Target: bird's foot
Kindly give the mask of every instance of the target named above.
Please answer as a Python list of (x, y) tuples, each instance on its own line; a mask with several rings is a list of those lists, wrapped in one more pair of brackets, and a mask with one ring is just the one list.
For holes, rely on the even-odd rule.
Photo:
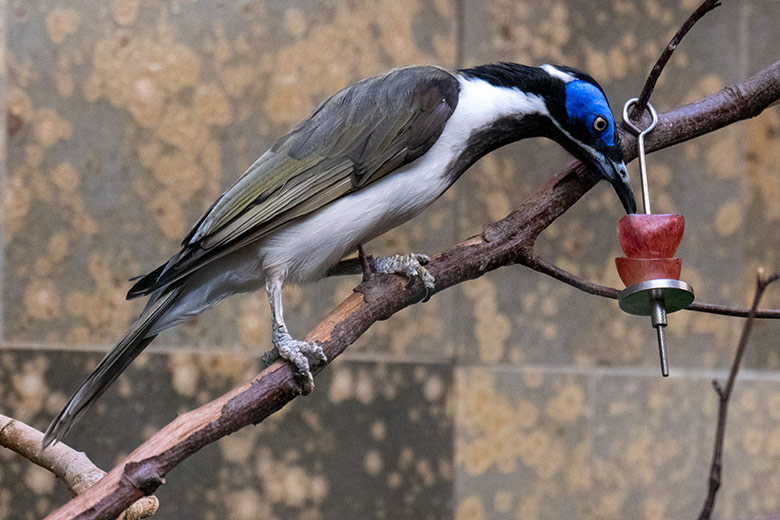
[(373, 270), (378, 273), (389, 274), (405, 274), (408, 279), (407, 288), (418, 278), (423, 282), (426, 288), (426, 300), (427, 298), (427, 291), (434, 288), (435, 279), (424, 266), (431, 260), (426, 254), (411, 253), (407, 255), (397, 255), (373, 259), (371, 263)]
[(319, 344), (293, 339), (285, 327), (274, 327), (272, 338), (274, 349), (264, 354), (262, 359), (265, 364), (269, 365), (279, 357), (288, 361), (296, 367), (299, 376), (301, 380), (302, 392), (305, 396), (313, 390), (314, 386), (313, 376), (310, 369), (309, 356), (320, 362), (327, 362), (327, 357)]

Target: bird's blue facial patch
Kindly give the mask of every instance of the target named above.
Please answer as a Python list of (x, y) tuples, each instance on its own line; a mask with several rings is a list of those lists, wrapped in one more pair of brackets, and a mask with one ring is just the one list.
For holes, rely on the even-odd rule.
[[(612, 146), (614, 142), (614, 124), (613, 117), (606, 98), (599, 88), (588, 82), (580, 80), (573, 80), (566, 85), (566, 109), (570, 122), (583, 124), (589, 133), (595, 137), (599, 138), (608, 146)], [(607, 124), (605, 130), (599, 131), (594, 127), (594, 123), (599, 116), (606, 120)]]

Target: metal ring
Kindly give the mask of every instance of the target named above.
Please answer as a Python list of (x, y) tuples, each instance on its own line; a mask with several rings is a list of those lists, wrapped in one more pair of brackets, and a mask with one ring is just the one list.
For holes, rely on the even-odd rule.
[(632, 98), (625, 103), (623, 110), (623, 119), (627, 126), (637, 135), (648, 133), (654, 129), (658, 121), (657, 113), (653, 106), (648, 101), (647, 108), (651, 115), (651, 122), (649, 126), (643, 130), (636, 126), (630, 119), (628, 114), (629, 108), (638, 102), (638, 98)]

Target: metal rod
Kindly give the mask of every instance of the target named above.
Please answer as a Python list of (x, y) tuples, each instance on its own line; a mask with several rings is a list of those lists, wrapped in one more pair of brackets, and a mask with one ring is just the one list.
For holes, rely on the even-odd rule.
[(660, 291), (654, 290), (650, 292), (651, 318), (651, 324), (656, 329), (657, 333), (658, 344), (661, 364), (661, 372), (664, 377), (668, 377), (669, 373), (668, 360), (665, 339), (664, 329), (667, 324), (667, 314), (664, 306), (663, 295)]
[(652, 105), (648, 102), (647, 107), (651, 115), (651, 122), (649, 126), (643, 130), (636, 126), (630, 119), (628, 114), (630, 109), (638, 100), (638, 98), (632, 98), (625, 103), (623, 110), (623, 119), (627, 126), (637, 135), (638, 155), (642, 188), (643, 210), (645, 214), (651, 214), (649, 188), (644, 141), (644, 136), (654, 129), (658, 121), (657, 113)]
[[(647, 102), (647, 108), (651, 116), (651, 121), (648, 127), (641, 129), (632, 122), (629, 116), (629, 110), (639, 99), (634, 97), (626, 102), (623, 109), (623, 118), (625, 123), (637, 136), (638, 155), (642, 188), (643, 209), (645, 214), (651, 214), (649, 187), (644, 140), (645, 135), (654, 129), (658, 121), (657, 113), (651, 104)], [(649, 294), (651, 310), (651, 325), (656, 329), (662, 373), (663, 377), (669, 377), (669, 369), (664, 329), (667, 324), (667, 318), (663, 293), (658, 290), (651, 290)]]
[(665, 341), (665, 336), (664, 332), (665, 326), (660, 325), (656, 327), (659, 349), (660, 358), (661, 366), (661, 372), (663, 377), (669, 377), (669, 368), (667, 355), (667, 351)]
[(638, 137), (639, 158), (640, 170), (640, 174), (642, 186), (643, 210), (645, 214), (651, 214), (650, 200), (648, 180), (646, 165), (646, 160), (644, 148), (644, 133), (640, 133)]

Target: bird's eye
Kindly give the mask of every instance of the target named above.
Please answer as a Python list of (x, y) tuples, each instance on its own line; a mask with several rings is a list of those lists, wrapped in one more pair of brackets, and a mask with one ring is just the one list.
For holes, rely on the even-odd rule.
[(600, 133), (605, 131), (608, 127), (608, 121), (602, 116), (597, 116), (593, 122), (593, 128), (596, 132)]

